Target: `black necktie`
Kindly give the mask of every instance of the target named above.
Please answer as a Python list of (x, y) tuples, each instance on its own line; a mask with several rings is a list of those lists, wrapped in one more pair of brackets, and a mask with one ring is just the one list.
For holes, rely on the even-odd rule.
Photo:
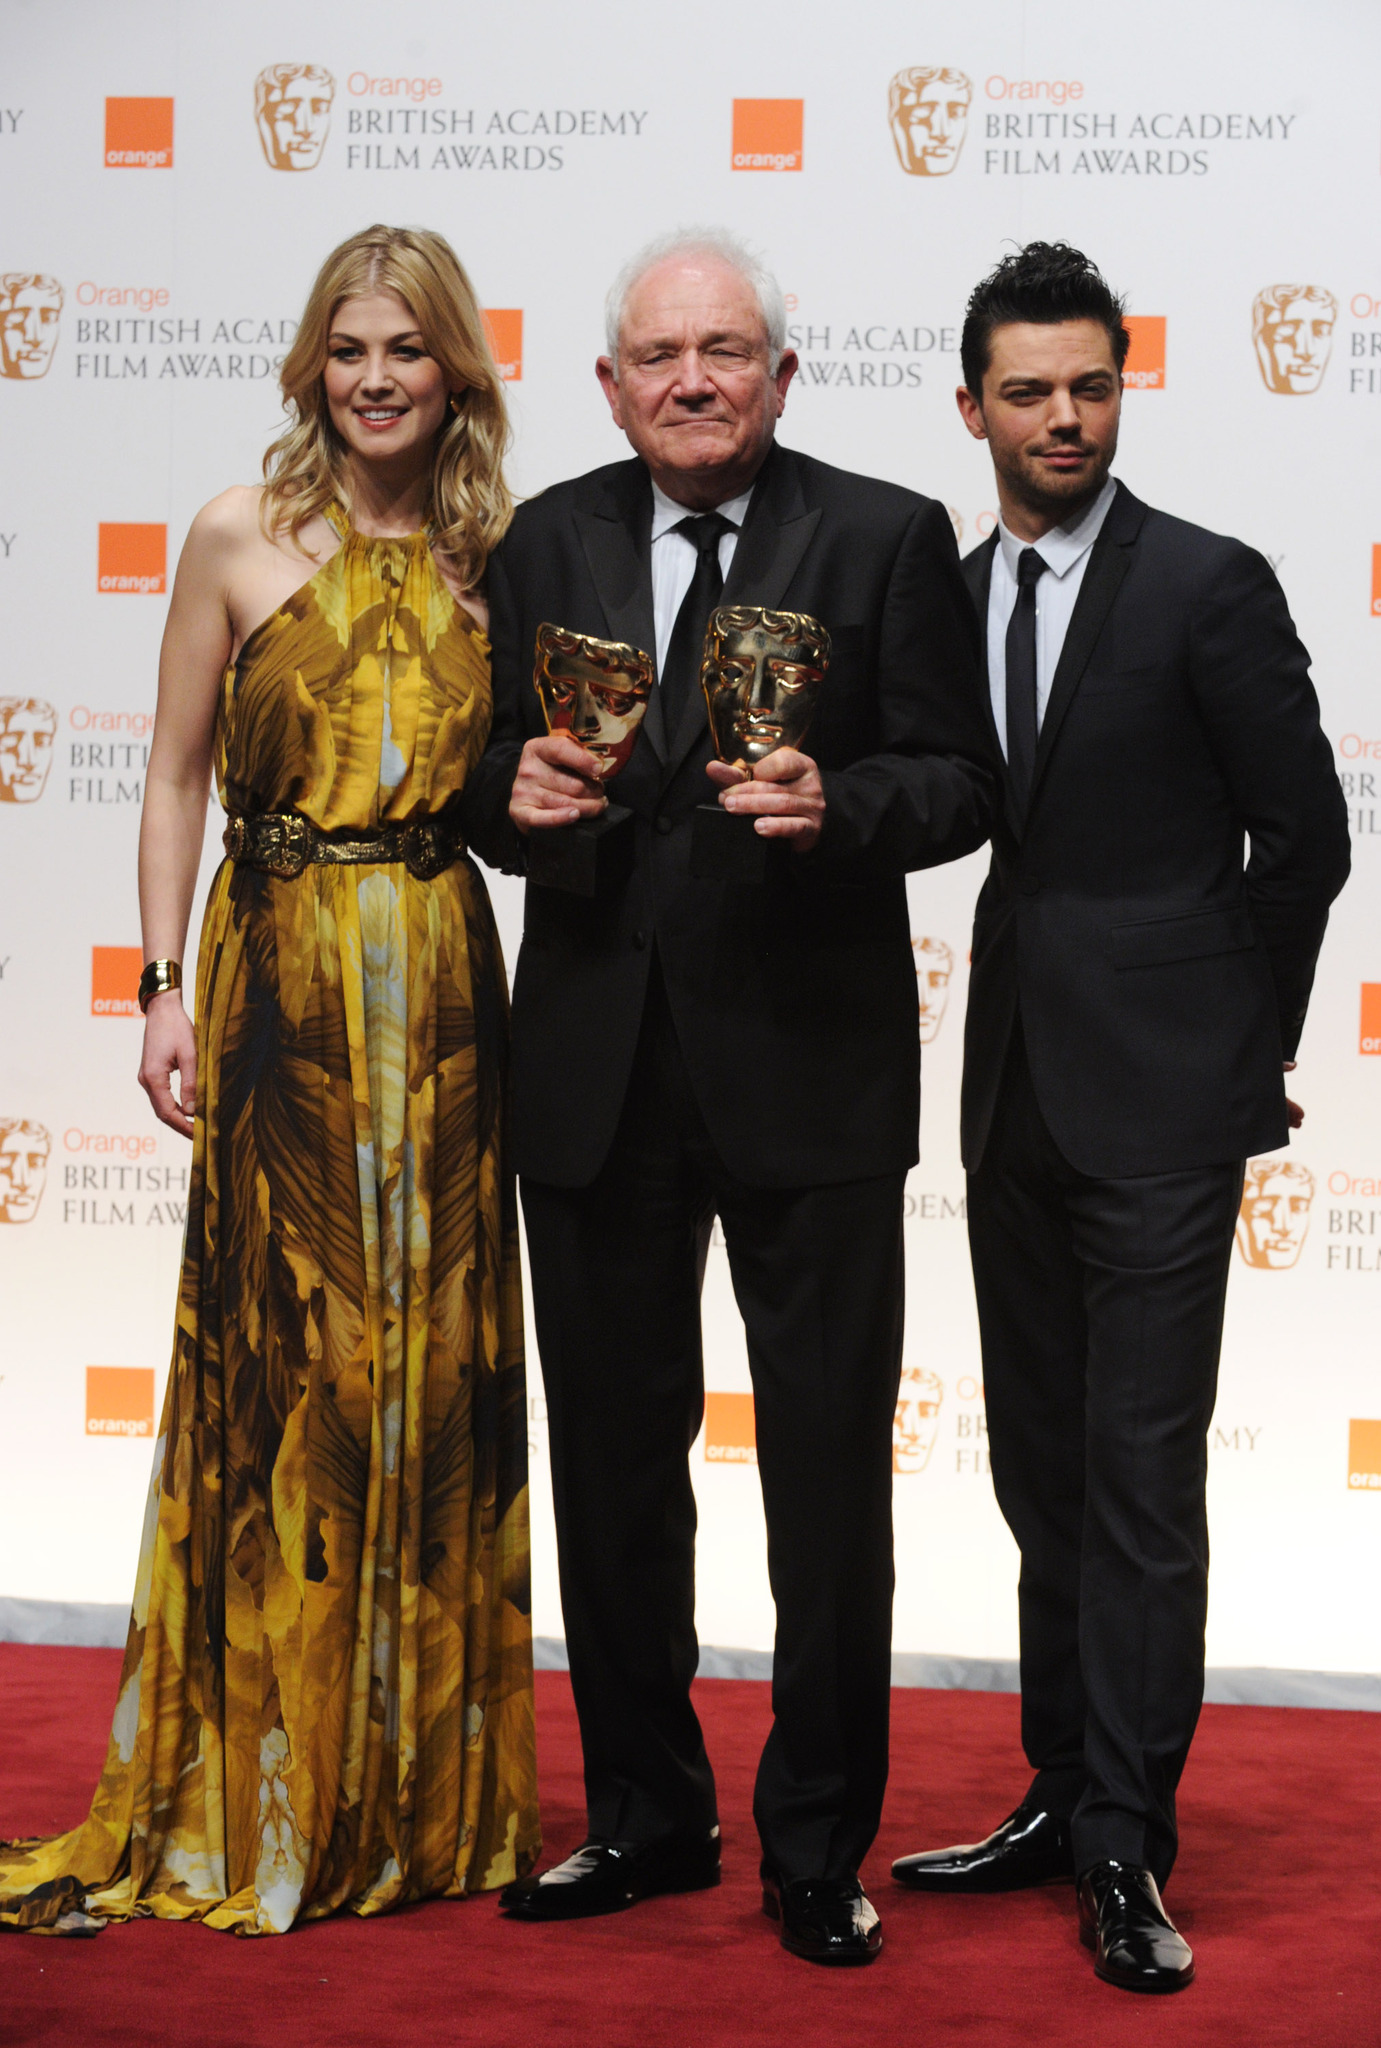
[(1048, 566), (1034, 547), (1022, 550), (1017, 563), (1017, 596), (1006, 634), (1005, 657), (1007, 757), (1017, 808), (1024, 815), (1030, 795), (1037, 737), (1036, 585)]
[(698, 687), (705, 633), (710, 613), (719, 602), (724, 584), (719, 562), (719, 542), (724, 534), (737, 530), (733, 522), (716, 513), (684, 517), (672, 530), (686, 535), (698, 551), (693, 577), (678, 611), (662, 665), (659, 685), (667, 743), (674, 743), (686, 704)]

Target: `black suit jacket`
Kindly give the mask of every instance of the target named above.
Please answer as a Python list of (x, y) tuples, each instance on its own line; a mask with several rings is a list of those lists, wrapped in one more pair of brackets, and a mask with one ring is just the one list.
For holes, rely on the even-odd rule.
[[(1348, 876), (1350, 853), (1346, 811), (1301, 645), (1274, 573), (1256, 551), (1146, 507), (1120, 484), (1085, 572), (1040, 731), (1031, 800), (1024, 826), (1014, 819), (1010, 790), (994, 833), (992, 866), (977, 903), (967, 1017), (962, 1126), (965, 1165), (980, 1164), (1018, 1004), (1037, 1098), (1054, 1139), (1076, 1170), (1106, 1178), (1175, 1171), (1245, 1158), (1288, 1142), (1282, 1066), (1298, 1043), (1330, 903)], [(962, 564), (985, 632), (995, 535)]]
[[(987, 838), (998, 770), (985, 724), (974, 623), (946, 510), (936, 502), (775, 447), (759, 475), (723, 599), (808, 612), (829, 627), (834, 650), (807, 748), (822, 770), (828, 809), (819, 842), (808, 856), (775, 849), (762, 887), (693, 881), (688, 871), (693, 811), (718, 795), (703, 769), (712, 752), (703, 697), (696, 691), (677, 732), (667, 732), (656, 692), (631, 759), (610, 792), (635, 813), (632, 877), (592, 900), (529, 883), (513, 999), (512, 1134), (518, 1171), (557, 1186), (585, 1186), (598, 1171), (614, 1134), (635, 1050), (654, 943), (700, 1110), (727, 1167), (750, 1186), (823, 1185), (903, 1170), (916, 1160), (919, 1095), (918, 1021), (904, 875), (971, 851)], [(520, 508), (488, 571), (495, 707), (490, 743), (464, 794), (469, 843), (488, 864), (521, 872), (524, 848), (506, 813), (523, 742), (545, 729), (533, 681), (535, 631), (543, 620), (655, 651), (650, 563), (652, 496), (646, 467), (633, 459), (554, 487)]]

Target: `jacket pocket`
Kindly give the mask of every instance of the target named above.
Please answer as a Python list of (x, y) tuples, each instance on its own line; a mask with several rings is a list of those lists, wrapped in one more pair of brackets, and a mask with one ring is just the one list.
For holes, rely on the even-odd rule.
[(1250, 914), (1245, 907), (1197, 912), (1181, 916), (1117, 925), (1110, 929), (1112, 963), (1117, 970), (1159, 965), (1251, 949), (1258, 943)]

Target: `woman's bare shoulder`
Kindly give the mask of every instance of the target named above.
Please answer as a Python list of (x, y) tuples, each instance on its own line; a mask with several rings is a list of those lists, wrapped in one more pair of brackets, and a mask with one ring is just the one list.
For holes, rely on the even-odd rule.
[(189, 526), (182, 553), (182, 564), (190, 573), (229, 575), (231, 567), (262, 541), (259, 525), (260, 486), (232, 486), (201, 506)]
[(259, 511), (263, 487), (254, 485), (233, 485), (208, 501), (196, 514), (189, 529), (189, 539), (203, 544), (239, 546), (260, 535)]
[(198, 511), (189, 528), (182, 558), (196, 570), (216, 573), (233, 588), (247, 575), (252, 579), (280, 574), (283, 562), (295, 571), (306, 563), (309, 571), (335, 550), (337, 539), (328, 523), (319, 517), (309, 520), (300, 536), (282, 531), (266, 532), (261, 517), (263, 487), (238, 485), (221, 492)]

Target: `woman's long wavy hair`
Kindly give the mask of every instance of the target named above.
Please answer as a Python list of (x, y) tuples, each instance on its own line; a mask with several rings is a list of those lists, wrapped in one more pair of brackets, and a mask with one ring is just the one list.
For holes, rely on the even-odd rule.
[(323, 380), (331, 325), (343, 300), (390, 289), (406, 302), (429, 350), (460, 399), (437, 435), (432, 470), (430, 516), (435, 529), (433, 545), (467, 589), (480, 583), (489, 554), (510, 523), (514, 506), (501, 467), (509, 438), (507, 410), (473, 286), (447, 240), (435, 231), (374, 225), (344, 242), (326, 259), (312, 287), (295, 342), (283, 363), (280, 384), (290, 425), (265, 453), (260, 519), (266, 533), (285, 531), (293, 538), (332, 501), (348, 502), (348, 450), (331, 422)]

